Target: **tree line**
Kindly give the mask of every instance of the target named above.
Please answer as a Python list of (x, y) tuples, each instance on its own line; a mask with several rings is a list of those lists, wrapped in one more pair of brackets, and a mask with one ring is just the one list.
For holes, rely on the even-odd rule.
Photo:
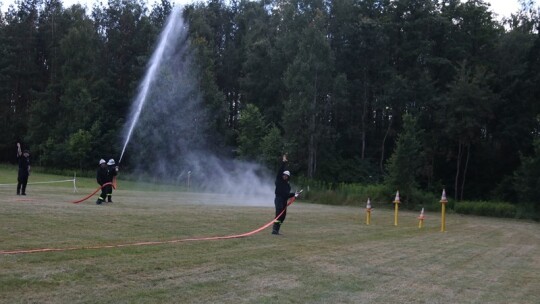
[[(338, 1), (320, 0), (211, 0), (186, 6), (182, 14), (188, 26), (190, 43), (199, 70), (199, 86), (211, 117), (208, 123), (220, 145), (234, 150), (236, 157), (274, 165), (278, 156), (286, 152), (294, 164), (293, 171), (310, 178), (331, 182), (387, 183), (391, 185), (437, 191), (443, 187), (455, 198), (537, 201), (535, 191), (540, 185), (539, 117), (540, 107), (540, 19), (535, 1), (521, 1), (521, 9), (504, 20), (497, 19), (486, 2), (479, 0), (345, 0)], [(59, 0), (22, 0), (0, 15), (0, 110), (1, 115), (0, 162), (14, 161), (14, 145), (18, 140), (31, 146), (34, 163), (55, 167), (93, 167), (97, 156), (120, 154), (119, 134), (129, 112), (129, 107), (161, 29), (172, 6), (165, 0), (149, 8), (140, 0), (109, 0), (107, 5), (94, 5), (89, 14), (79, 4), (65, 8)]]

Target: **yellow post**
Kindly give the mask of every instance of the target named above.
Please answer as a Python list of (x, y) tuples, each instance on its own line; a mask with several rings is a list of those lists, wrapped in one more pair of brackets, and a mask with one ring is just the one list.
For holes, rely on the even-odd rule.
[(418, 228), (420, 229), (423, 228), (424, 218), (425, 220), (424, 212), (424, 208), (422, 208), (420, 215), (418, 218), (419, 220)]
[(399, 195), (399, 191), (397, 191), (395, 199), (393, 203), (395, 204), (394, 221), (394, 226), (398, 226), (398, 212), (400, 200)]
[(448, 202), (448, 201), (446, 197), (445, 189), (443, 189), (442, 196), (440, 202), (442, 204), (441, 207), (441, 232), (445, 232), (446, 230), (446, 225), (445, 220), (446, 222), (445, 213), (445, 207)]
[(368, 198), (366, 209), (366, 225), (370, 225), (371, 219), (371, 208), (372, 210), (370, 199)]

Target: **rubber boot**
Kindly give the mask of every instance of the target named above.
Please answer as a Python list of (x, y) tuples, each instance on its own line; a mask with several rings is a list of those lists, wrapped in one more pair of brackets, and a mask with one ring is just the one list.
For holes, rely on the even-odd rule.
[(280, 223), (274, 223), (273, 225), (272, 234), (275, 235), (279, 235), (280, 225), (281, 227)]

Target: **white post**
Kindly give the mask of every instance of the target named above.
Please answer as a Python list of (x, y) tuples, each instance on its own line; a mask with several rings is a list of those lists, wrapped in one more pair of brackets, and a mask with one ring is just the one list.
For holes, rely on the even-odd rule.
[(77, 190), (76, 183), (76, 172), (74, 172), (73, 185), (73, 193), (78, 192)]

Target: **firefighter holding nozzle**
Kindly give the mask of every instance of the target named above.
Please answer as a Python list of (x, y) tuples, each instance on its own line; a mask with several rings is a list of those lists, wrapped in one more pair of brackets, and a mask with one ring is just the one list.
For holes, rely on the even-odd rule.
[(102, 187), (101, 189), (101, 193), (96, 202), (97, 205), (101, 205), (105, 200), (106, 197), (108, 193), (107, 186), (102, 186), (108, 182), (108, 173), (107, 162), (103, 159), (102, 158), (99, 162), (99, 166), (97, 170), (96, 179), (97, 183)]
[(288, 162), (286, 153), (282, 157), (282, 161), (276, 177), (275, 184), (276, 185), (275, 192), (275, 211), (276, 217), (282, 212), (284, 213), (278, 218), (274, 221), (272, 233), (274, 235), (280, 235), (279, 231), (285, 219), (286, 215), (287, 201), (288, 203), (289, 198), (296, 197), (300, 194), (298, 193), (291, 193), (291, 187), (289, 181), (291, 175), (290, 171), (286, 170), (287, 164)]
[[(114, 177), (118, 175), (119, 167), (115, 165), (115, 163), (114, 159), (110, 159), (107, 163), (107, 168), (108, 172), (107, 179), (108, 182), (113, 183), (114, 181)], [(112, 200), (113, 184), (110, 184), (106, 186), (107, 192), (107, 202), (109, 203), (113, 203)]]

